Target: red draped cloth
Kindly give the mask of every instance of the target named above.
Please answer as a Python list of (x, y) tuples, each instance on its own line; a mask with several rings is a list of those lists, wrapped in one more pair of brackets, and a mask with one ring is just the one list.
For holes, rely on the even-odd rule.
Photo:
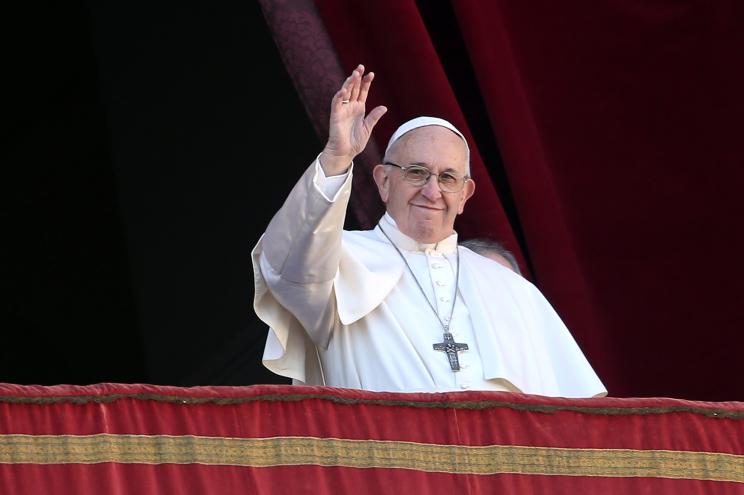
[(226, 494), (267, 493), (358, 493), (477, 493), (626, 494), (630, 493), (741, 494), (744, 490), (744, 402), (697, 402), (669, 399), (566, 399), (493, 392), (470, 392), (423, 394), (380, 393), (316, 387), (271, 386), (186, 388), (113, 384), (41, 387), (0, 384), (0, 493), (50, 493), (67, 494), (110, 493), (205, 493)]

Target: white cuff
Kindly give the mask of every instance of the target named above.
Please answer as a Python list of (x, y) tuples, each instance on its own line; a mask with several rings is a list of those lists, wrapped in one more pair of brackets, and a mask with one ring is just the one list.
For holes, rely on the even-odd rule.
[(346, 182), (351, 178), (352, 175), (353, 161), (346, 173), (339, 175), (328, 177), (325, 174), (323, 170), (319, 159), (320, 153), (315, 161), (316, 173), (314, 177), (313, 182), (316, 188), (324, 198), (330, 202), (335, 202), (340, 191)]

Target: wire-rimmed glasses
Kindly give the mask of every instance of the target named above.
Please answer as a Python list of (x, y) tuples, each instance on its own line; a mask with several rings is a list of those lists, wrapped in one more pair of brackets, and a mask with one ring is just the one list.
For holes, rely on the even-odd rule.
[(466, 182), (471, 179), (469, 176), (459, 176), (453, 172), (447, 171), (435, 173), (423, 166), (419, 165), (402, 166), (386, 160), (383, 165), (389, 165), (399, 168), (402, 172), (404, 180), (417, 187), (423, 187), (429, 180), (431, 176), (436, 176), (441, 191), (448, 193), (456, 193), (462, 191)]

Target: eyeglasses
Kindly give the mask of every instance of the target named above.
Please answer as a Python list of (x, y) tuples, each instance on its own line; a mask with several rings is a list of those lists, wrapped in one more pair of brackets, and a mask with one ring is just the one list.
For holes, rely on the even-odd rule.
[(401, 169), (404, 180), (417, 187), (423, 187), (429, 180), (431, 176), (436, 176), (441, 191), (448, 193), (458, 193), (464, 188), (464, 184), (471, 178), (468, 176), (461, 177), (452, 172), (447, 171), (438, 173), (431, 172), (428, 168), (420, 165), (401, 166), (387, 160), (383, 165), (389, 165)]

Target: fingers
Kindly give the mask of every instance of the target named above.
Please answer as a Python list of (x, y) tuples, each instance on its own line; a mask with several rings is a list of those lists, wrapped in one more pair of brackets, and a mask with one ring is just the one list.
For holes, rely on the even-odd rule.
[(373, 79), (374, 79), (374, 72), (370, 72), (363, 76), (361, 81), (360, 90), (358, 96), (358, 101), (365, 103), (367, 98), (368, 93)]
[(352, 72), (351, 79), (351, 88), (350, 101), (353, 102), (359, 101), (358, 100), (361, 87), (362, 76), (365, 69), (363, 64), (359, 64), (356, 69)]
[(335, 108), (341, 107), (344, 103), (342, 102), (348, 102), (348, 98), (347, 93), (349, 92), (342, 88), (334, 94), (332, 101), (332, 108), (337, 109)]
[[(338, 116), (346, 116), (357, 115), (364, 119), (364, 124), (370, 131), (375, 126), (377, 122), (388, 109), (385, 107), (378, 107), (373, 110), (364, 118), (363, 108), (366, 102), (371, 85), (375, 76), (374, 72), (364, 73), (366, 67), (360, 63), (345, 80), (340, 89), (334, 94), (332, 102), (332, 111)], [(354, 103), (360, 103), (363, 105), (358, 106)]]
[[(370, 77), (370, 74), (364, 75), (365, 67), (360, 63), (346, 79), (339, 90), (334, 96), (333, 101), (334, 105), (342, 105), (344, 100), (350, 103), (358, 101), (364, 103), (366, 100), (366, 96), (369, 89), (369, 85), (373, 76)], [(360, 97), (363, 91), (364, 96)]]
[(349, 87), (350, 78), (347, 78), (342, 86), (334, 95), (332, 101), (332, 108), (336, 109), (342, 106), (343, 102), (348, 102), (350, 98), (350, 85)]
[(387, 107), (383, 106), (379, 106), (372, 109), (364, 120), (364, 124), (367, 129), (370, 133), (379, 120), (387, 111)]
[(343, 166), (347, 167), (350, 159), (362, 152), (370, 137), (372, 130), (379, 120), (386, 113), (387, 108), (383, 106), (376, 107), (365, 117), (366, 101), (374, 76), (372, 72), (365, 74), (365, 66), (360, 63), (345, 80), (333, 97), (329, 122), (329, 133), (326, 148), (329, 153), (324, 152), (323, 166), (325, 171), (328, 165), (326, 163), (328, 156), (342, 157)]

